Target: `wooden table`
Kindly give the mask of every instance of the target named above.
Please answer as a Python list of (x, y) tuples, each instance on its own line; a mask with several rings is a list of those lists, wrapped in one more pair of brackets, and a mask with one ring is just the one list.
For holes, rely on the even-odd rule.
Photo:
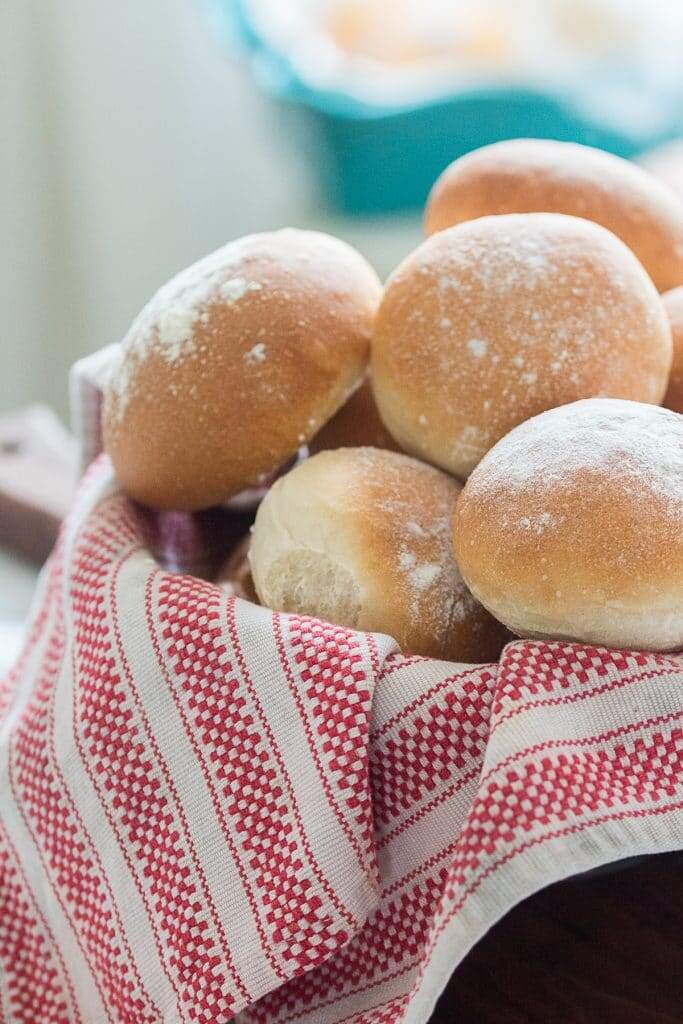
[(431, 1024), (676, 1024), (683, 1022), (683, 856), (677, 853), (645, 858), (629, 868), (589, 878), (578, 878), (554, 885), (512, 910), (470, 953), (453, 976), (434, 1013)]

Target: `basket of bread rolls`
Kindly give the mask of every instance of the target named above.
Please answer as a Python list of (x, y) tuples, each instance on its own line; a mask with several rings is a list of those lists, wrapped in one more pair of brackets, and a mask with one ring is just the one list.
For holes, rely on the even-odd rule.
[(265, 607), (393, 636), (403, 652), (462, 662), (494, 661), (509, 636), (583, 641), (617, 648), (668, 651), (683, 646), (683, 551), (679, 551), (683, 490), (683, 392), (672, 340), (683, 332), (683, 212), (676, 197), (642, 169), (605, 153), (566, 143), (515, 139), (483, 148), (455, 161), (435, 183), (424, 214), (427, 239), (396, 268), (382, 289), (373, 269), (348, 245), (322, 234), (291, 230), (246, 237), (205, 258), (163, 287), (132, 326), (105, 392), (104, 441), (124, 492), (149, 508), (191, 512), (229, 503), (250, 490), (260, 502), (249, 540), (221, 571)]
[(62, 996), (86, 1020), (333, 1024), (422, 1024), (453, 1019), (453, 1007), (434, 1008), (449, 976), (475, 942), (514, 904), (554, 881), (634, 856), (683, 848), (683, 539), (683, 204), (647, 171), (605, 153), (561, 142), (514, 140), (471, 152), (447, 168), (433, 187), (425, 214), (425, 239), (382, 284), (368, 262), (346, 243), (318, 232), (288, 229), (233, 240), (165, 284), (136, 318), (123, 342), (76, 365), (72, 385), (85, 462), (96, 452), (46, 574), (33, 628), (34, 646), (15, 669), (18, 697), (6, 733), (12, 787), (0, 792), (0, 854), (5, 818), (15, 826), (21, 906), (40, 908), (53, 929), (33, 945), (55, 960), (50, 985), (76, 971), (79, 983)]

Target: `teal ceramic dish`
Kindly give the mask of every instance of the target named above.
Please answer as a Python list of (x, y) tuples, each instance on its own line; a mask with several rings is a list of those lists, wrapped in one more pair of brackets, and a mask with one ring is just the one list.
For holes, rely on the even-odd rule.
[(248, 57), (253, 74), (268, 93), (281, 105), (282, 114), (291, 113), (289, 126), (307, 152), (319, 178), (326, 199), (337, 208), (347, 213), (372, 214), (422, 206), (433, 182), (452, 159), (477, 147), (511, 137), (536, 137), (581, 142), (629, 158), (678, 134), (680, 123), (632, 134), (586, 116), (587, 103), (549, 95), (530, 89), (476, 89), (417, 104), (387, 107), (364, 102), (345, 92), (315, 90), (301, 79), (286, 54), (275, 51), (253, 26), (243, 0), (212, 0), (215, 22), (222, 35), (238, 43)]

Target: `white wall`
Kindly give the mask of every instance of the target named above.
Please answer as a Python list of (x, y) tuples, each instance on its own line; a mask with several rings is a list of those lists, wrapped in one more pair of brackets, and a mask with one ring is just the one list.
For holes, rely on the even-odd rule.
[(385, 273), (419, 237), (416, 222), (371, 224), (332, 219), (318, 209), (309, 174), (272, 107), (253, 84), (239, 59), (227, 57), (213, 37), (200, 0), (1, 0), (0, 13), (0, 410), (40, 397), (65, 412), (67, 367), (80, 355), (121, 336), (135, 313), (158, 285), (178, 269), (235, 235), (290, 223), (322, 226), (354, 241)]

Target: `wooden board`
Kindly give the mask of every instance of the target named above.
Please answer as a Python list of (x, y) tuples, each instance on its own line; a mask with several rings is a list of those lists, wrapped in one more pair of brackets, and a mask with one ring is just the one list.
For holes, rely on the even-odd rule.
[(76, 452), (73, 440), (56, 416), (47, 408), (36, 405), (0, 417), (0, 545), (39, 563), (44, 560), (54, 544), (59, 526), (70, 505), (74, 493), (76, 470)]

